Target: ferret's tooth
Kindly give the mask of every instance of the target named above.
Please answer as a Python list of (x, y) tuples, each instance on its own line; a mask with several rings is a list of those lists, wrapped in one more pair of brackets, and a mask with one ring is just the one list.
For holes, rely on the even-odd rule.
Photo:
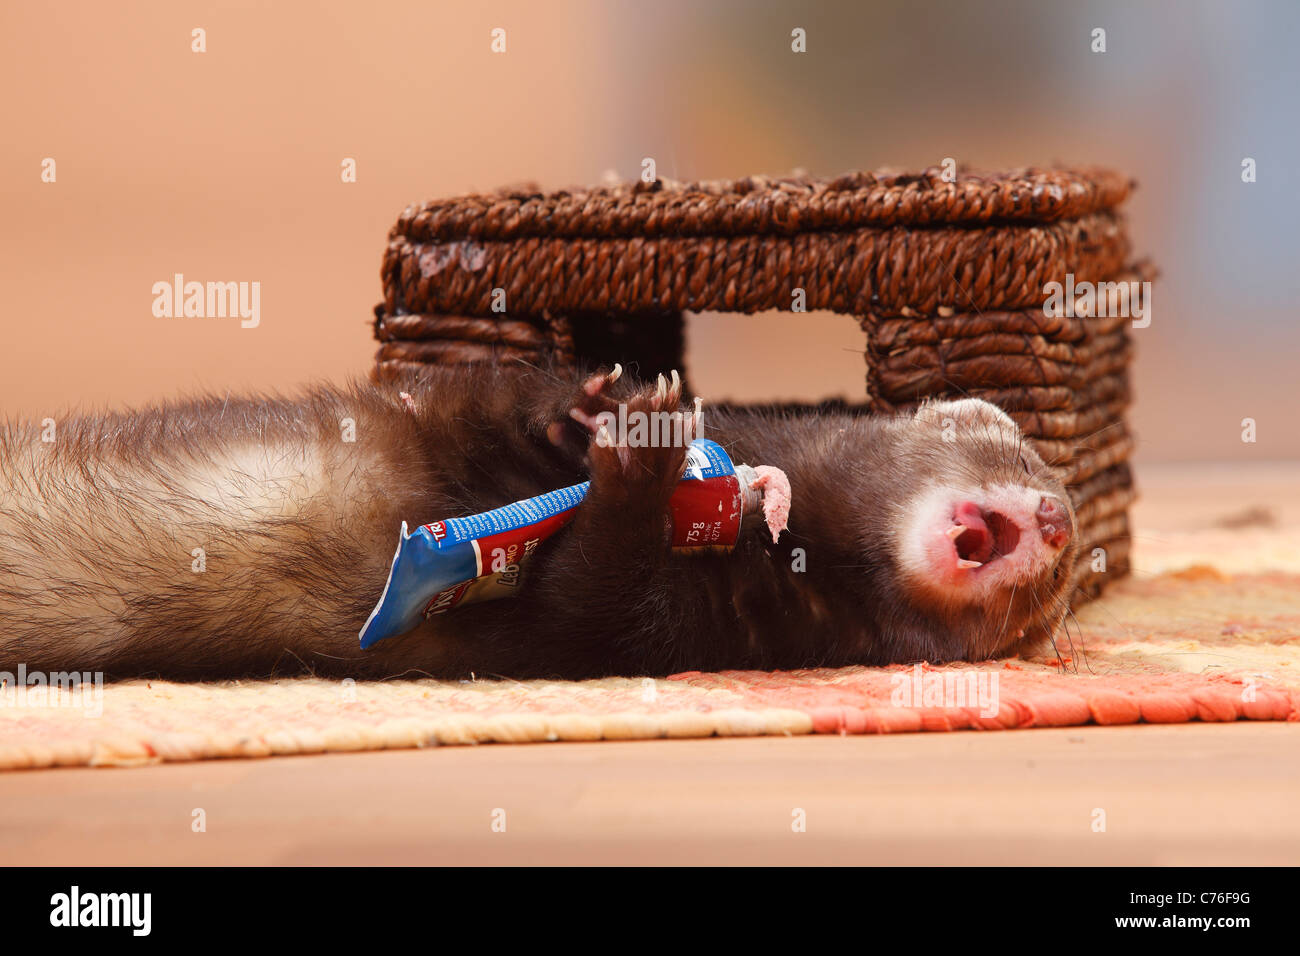
[(959, 559), (956, 565), (960, 568), (970, 569), (977, 568), (982, 566), (982, 562), (963, 559)]
[(616, 363), (613, 369), (606, 377), (606, 381), (611, 384), (619, 379), (623, 373), (623, 368), (620, 363)]
[(954, 541), (967, 529), (961, 525), (955, 525), (946, 532), (947, 536)]

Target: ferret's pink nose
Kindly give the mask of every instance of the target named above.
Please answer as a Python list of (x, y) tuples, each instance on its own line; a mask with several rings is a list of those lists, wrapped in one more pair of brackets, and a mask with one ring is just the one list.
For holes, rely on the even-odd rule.
[(1071, 518), (1068, 509), (1063, 502), (1053, 496), (1043, 495), (1036, 516), (1042, 538), (1045, 543), (1054, 548), (1063, 548), (1068, 542), (1073, 530)]

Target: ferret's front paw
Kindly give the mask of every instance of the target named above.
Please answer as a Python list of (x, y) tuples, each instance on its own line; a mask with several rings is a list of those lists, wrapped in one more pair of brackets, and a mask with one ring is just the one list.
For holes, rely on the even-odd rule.
[(605, 410), (593, 418), (594, 433), (588, 451), (592, 481), (592, 492), (603, 498), (635, 507), (640, 504), (653, 508), (664, 508), (684, 470), (687, 448), (698, 430), (699, 408), (681, 411), (682, 382), (674, 370), (670, 380), (660, 375), (655, 386), (632, 396), (614, 410)]
[(598, 372), (590, 376), (554, 410), (554, 417), (546, 424), (546, 435), (552, 445), (579, 455), (584, 453), (590, 440), (596, 433), (600, 425), (599, 416), (603, 414), (617, 414), (618, 400), (610, 396), (610, 387), (621, 378), (623, 371), (622, 365), (616, 363), (612, 370)]

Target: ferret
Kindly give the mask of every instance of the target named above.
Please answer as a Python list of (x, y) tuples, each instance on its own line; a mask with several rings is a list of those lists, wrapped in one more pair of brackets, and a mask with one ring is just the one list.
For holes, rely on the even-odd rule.
[[(983, 660), (1015, 653), (1050, 638), (1066, 612), (1077, 542), (1075, 516), (1065, 490), (1004, 410), (979, 399), (928, 401), (913, 413), (874, 416), (838, 411), (707, 407), (701, 429), (739, 462), (776, 466), (788, 475), (793, 494), (787, 530), (775, 543), (760, 521), (751, 521), (730, 553), (672, 553), (668, 501), (684, 468), (685, 447), (610, 447), (591, 434), (591, 419), (623, 402), (633, 409), (686, 407), (679, 381), (635, 382), (630, 375), (484, 366), (431, 370), (395, 383), (312, 387), (300, 397), (213, 397), (165, 403), (136, 412), (68, 417), (51, 428), (7, 423), (0, 432), (0, 669), (101, 671), (115, 678), (217, 679), (299, 673), (360, 678), (408, 676), (578, 679), (715, 670)], [(362, 652), (357, 633), (384, 587), (399, 527), (481, 512), (590, 478), (591, 487), (572, 520), (529, 558), (517, 597), (464, 606)]]

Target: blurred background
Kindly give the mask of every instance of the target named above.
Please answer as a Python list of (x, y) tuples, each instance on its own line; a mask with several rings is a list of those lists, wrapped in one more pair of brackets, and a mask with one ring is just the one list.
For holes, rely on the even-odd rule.
[[(886, 165), (923, 169), (949, 156), (978, 169), (1058, 162), (1110, 164), (1140, 181), (1127, 207), (1135, 250), (1160, 266), (1150, 328), (1135, 332), (1139, 462), (1300, 458), (1298, 188), (1300, 4), (1288, 2), (988, 2), (562, 2), (60, 3), (4, 5), (0, 17), (0, 322), (0, 414), (45, 417), (73, 404), (114, 407), (206, 389), (289, 388), (305, 380), (366, 374), (372, 361), (371, 310), (380, 297), (379, 268), (388, 228), (407, 203), (532, 179), (549, 188), (638, 175), (642, 157), (655, 157), (660, 175), (689, 181), (804, 169), (826, 175)], [(687, 359), (695, 388), (708, 397), (805, 399), (863, 394), (862, 333), (848, 316), (808, 315), (792, 339), (787, 315), (690, 317)], [(155, 319), (151, 286), (180, 272), (190, 279), (261, 282), (261, 325), (243, 330), (236, 319)], [(1241, 443), (1241, 420), (1257, 419), (1258, 443)], [(490, 52), (492, 28), (506, 29), (507, 53)], [(790, 52), (793, 28), (807, 30), (807, 53)], [(340, 182), (343, 158), (356, 159), (357, 182)], [(1256, 160), (1258, 182), (1242, 183), (1242, 158)], [(191, 53), (193, 28), (206, 30), (206, 53)], [(1106, 29), (1106, 53), (1090, 51), (1095, 27)], [(44, 158), (56, 160), (57, 182), (41, 182)]]

